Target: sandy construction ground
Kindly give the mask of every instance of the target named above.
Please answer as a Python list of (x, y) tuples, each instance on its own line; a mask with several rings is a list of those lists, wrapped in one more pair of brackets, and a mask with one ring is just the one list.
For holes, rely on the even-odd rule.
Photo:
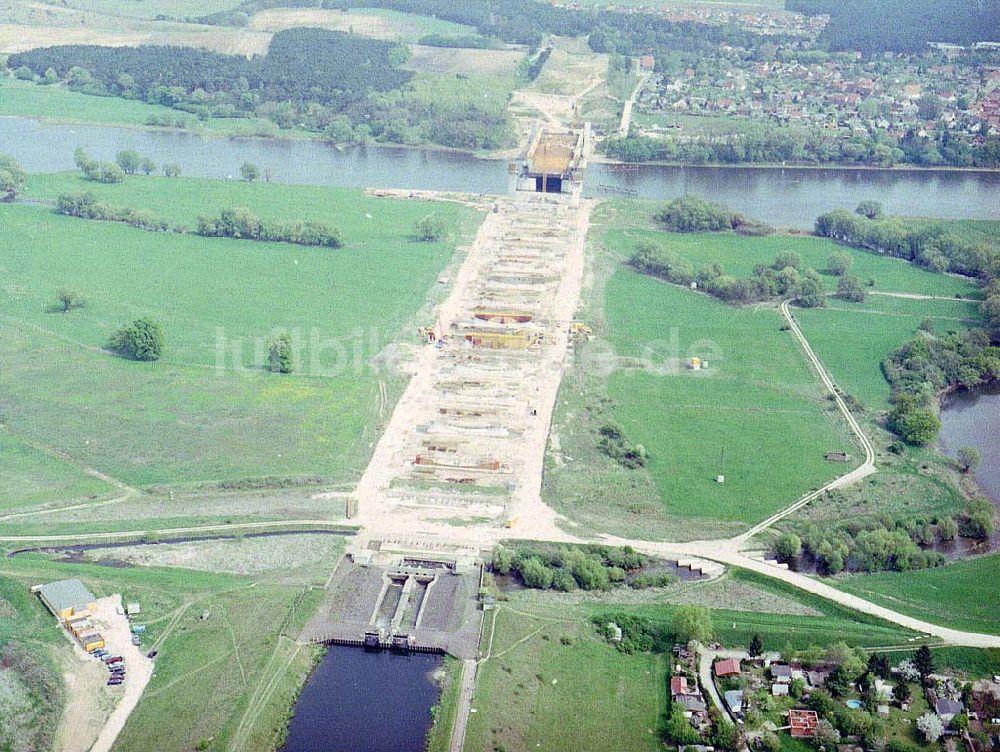
[(99, 600), (93, 614), (94, 622), (99, 623), (109, 651), (124, 658), (127, 674), (125, 682), (118, 687), (110, 688), (117, 702), (91, 749), (91, 752), (108, 752), (140, 698), (153, 673), (153, 661), (146, 658), (143, 652), (131, 643), (130, 625), (125, 616), (117, 613), (122, 604), (120, 595), (113, 595)]
[(120, 594), (99, 599), (90, 617), (106, 640), (106, 649), (125, 658), (127, 680), (118, 687), (107, 687), (109, 672), (103, 663), (85, 653), (80, 645), (74, 641), (72, 654), (67, 654), (64, 666), (64, 675), (67, 693), (66, 706), (58, 728), (56, 748), (62, 752), (107, 752), (139, 700), (152, 674), (153, 664), (131, 641), (130, 624), (125, 616), (117, 613), (122, 604)]
[(518, 50), (488, 50), (457, 48), (443, 48), (418, 45), (410, 45), (411, 58), (404, 67), (418, 72), (431, 73), (450, 73), (496, 75), (508, 75), (514, 73), (525, 56), (525, 52)]

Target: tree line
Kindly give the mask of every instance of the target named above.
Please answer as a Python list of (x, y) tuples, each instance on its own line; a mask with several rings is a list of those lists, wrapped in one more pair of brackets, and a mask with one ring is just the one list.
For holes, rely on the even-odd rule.
[(626, 162), (662, 161), (666, 162), (738, 164), (746, 163), (853, 164), (887, 167), (900, 164), (1000, 167), (1000, 136), (987, 136), (982, 143), (969, 145), (955, 138), (947, 131), (935, 139), (908, 134), (902, 140), (885, 133), (874, 135), (851, 135), (813, 128), (798, 128), (746, 122), (740, 123), (738, 132), (725, 135), (705, 136), (685, 141), (633, 135), (608, 137), (600, 146), (608, 156)]
[(564, 592), (577, 590), (607, 590), (627, 583), (638, 589), (669, 584), (675, 579), (669, 576), (644, 576), (638, 572), (651, 561), (648, 557), (628, 547), (612, 547), (590, 544), (579, 546), (557, 546), (533, 545), (514, 548), (498, 547), (494, 553), (490, 567), (493, 572), (502, 576), (512, 576), (525, 587), (537, 589), (553, 589)]
[(339, 248), (344, 245), (340, 231), (324, 224), (310, 221), (298, 220), (286, 222), (265, 222), (247, 208), (226, 208), (214, 217), (198, 217), (196, 233), (208, 237), (219, 237), (274, 242), (281, 242), (301, 245)]
[(70, 45), (36, 49), (10, 56), (6, 64), (13, 69), (24, 66), (40, 76), (50, 69), (58, 76), (86, 93), (118, 95), (168, 106), (220, 103), (232, 107), (234, 111), (251, 111), (260, 101), (294, 101), (339, 106), (365, 96), (368, 91), (388, 91), (406, 84), (414, 74), (398, 67), (406, 56), (395, 44), (322, 29), (298, 28), (275, 33), (265, 56), (242, 57), (186, 47), (147, 45), (136, 47), (105, 47), (90, 45)]
[(804, 266), (800, 256), (794, 252), (778, 254), (771, 265), (757, 264), (751, 277), (736, 277), (725, 273), (725, 269), (718, 263), (706, 264), (697, 269), (686, 259), (670, 250), (651, 243), (640, 243), (627, 263), (637, 271), (686, 287), (691, 286), (729, 303), (739, 304), (794, 299), (799, 306), (807, 308), (826, 306), (826, 291), (821, 277), (815, 269)]

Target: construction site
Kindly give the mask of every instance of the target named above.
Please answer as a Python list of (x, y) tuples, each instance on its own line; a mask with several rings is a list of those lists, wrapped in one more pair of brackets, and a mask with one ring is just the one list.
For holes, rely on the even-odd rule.
[[(539, 494), (543, 456), (551, 415), (567, 352), (575, 338), (588, 336), (586, 323), (574, 321), (582, 276), (583, 248), (591, 205), (580, 199), (587, 129), (571, 131), (538, 130), (528, 150), (516, 191), (491, 203), (481, 228), (457, 274), (449, 296), (437, 309), (435, 319), (419, 330), (424, 343), (413, 366), (411, 379), (354, 495), (368, 540), (380, 540), (406, 530), (415, 535), (409, 547), (419, 549), (426, 539), (457, 538), (463, 546), (490, 545), (508, 529), (546, 525), (538, 532), (552, 533), (554, 514), (542, 508)], [(440, 528), (446, 520), (472, 519), (477, 523), (463, 530)]]

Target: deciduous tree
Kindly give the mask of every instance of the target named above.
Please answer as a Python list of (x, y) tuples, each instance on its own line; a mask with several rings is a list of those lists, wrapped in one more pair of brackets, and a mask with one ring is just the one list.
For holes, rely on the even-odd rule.
[(19, 162), (12, 157), (7, 155), (0, 155), (0, 193), (5, 201), (12, 201), (23, 188), (26, 182), (26, 174)]
[(672, 622), (672, 631), (678, 641), (686, 643), (692, 640), (703, 643), (709, 643), (713, 636), (713, 626), (710, 612), (706, 607), (694, 605), (681, 605), (675, 609)]

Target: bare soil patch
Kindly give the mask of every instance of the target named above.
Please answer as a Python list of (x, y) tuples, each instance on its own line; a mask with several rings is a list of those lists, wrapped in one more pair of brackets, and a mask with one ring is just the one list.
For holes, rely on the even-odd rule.
[(140, 32), (131, 32), (119, 33), (83, 28), (21, 25), (17, 24), (0, 24), (0, 54), (13, 54), (41, 47), (76, 44), (87, 44), (107, 46), (135, 46), (149, 41), (151, 35)]
[(342, 11), (311, 8), (303, 9), (277, 9), (261, 11), (251, 17), (248, 28), (254, 31), (275, 32), (297, 27), (316, 27), (339, 31), (348, 31), (365, 36), (383, 39), (397, 39), (400, 33), (384, 18), (373, 14), (349, 13)]
[(514, 73), (526, 54), (520, 50), (489, 50), (458, 48), (442, 48), (419, 45), (410, 45), (411, 57), (405, 67), (418, 72), (429, 73), (477, 74), (486, 75), (508, 75)]
[(128, 546), (112, 549), (93, 549), (85, 552), (85, 558), (97, 561), (110, 557), (117, 561), (143, 566), (167, 566), (244, 575), (279, 570), (308, 568), (324, 565), (328, 568), (338, 557), (343, 544), (337, 535), (298, 535), (207, 541), (195, 541), (184, 543)]

